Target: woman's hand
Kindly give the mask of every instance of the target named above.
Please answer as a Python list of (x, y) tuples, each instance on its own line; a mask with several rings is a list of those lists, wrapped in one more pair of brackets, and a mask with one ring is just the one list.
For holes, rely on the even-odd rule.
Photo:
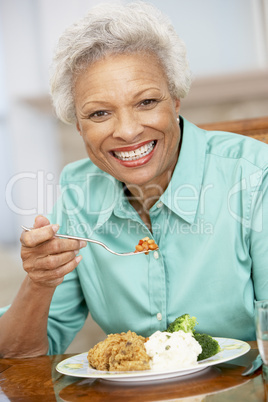
[(74, 270), (83, 257), (78, 255), (80, 248), (85, 247), (87, 243), (83, 241), (57, 238), (53, 236), (59, 228), (59, 225), (51, 225), (48, 219), (43, 216), (37, 216), (35, 220), (34, 227), (32, 231), (22, 233), (21, 238), (21, 256), (24, 269), (33, 283), (38, 286), (49, 287), (55, 288), (57, 286), (63, 281), (65, 275)]

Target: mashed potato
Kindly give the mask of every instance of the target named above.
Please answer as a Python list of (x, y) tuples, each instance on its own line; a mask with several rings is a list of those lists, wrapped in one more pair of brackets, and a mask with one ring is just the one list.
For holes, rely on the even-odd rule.
[(148, 341), (144, 344), (147, 354), (151, 357), (150, 366), (152, 370), (164, 370), (177, 369), (191, 366), (196, 364), (198, 355), (203, 351), (200, 345), (191, 334), (180, 330), (176, 332), (172, 333), (158, 331), (151, 335)]

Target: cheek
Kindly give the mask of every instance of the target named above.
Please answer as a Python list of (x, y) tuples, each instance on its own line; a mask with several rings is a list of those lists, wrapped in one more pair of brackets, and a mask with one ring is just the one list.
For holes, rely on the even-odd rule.
[(173, 113), (173, 108), (167, 107), (161, 109), (159, 108), (157, 111), (157, 113), (153, 113), (150, 117), (151, 117), (151, 121), (155, 126), (155, 127), (164, 132), (173, 129), (177, 126), (177, 123), (175, 111)]
[(102, 169), (103, 167), (103, 155), (101, 152), (101, 146), (98, 142), (95, 136), (91, 136), (85, 135), (87, 136), (82, 136), (83, 138), (84, 143), (87, 155), (93, 163)]
[(99, 145), (95, 136), (83, 135), (82, 133), (82, 137), (87, 154), (92, 161), (99, 159), (100, 149), (100, 145)]
[(168, 114), (163, 114), (165, 115), (159, 116), (156, 118), (155, 122), (157, 129), (163, 133), (166, 141), (169, 142), (178, 139), (179, 141), (180, 133), (180, 132), (177, 120), (172, 115)]
[(101, 144), (103, 141), (103, 137), (98, 131), (98, 130), (86, 127), (82, 127), (81, 134), (83, 140), (85, 145), (88, 150), (92, 150), (94, 152), (98, 152), (98, 151), (100, 148)]

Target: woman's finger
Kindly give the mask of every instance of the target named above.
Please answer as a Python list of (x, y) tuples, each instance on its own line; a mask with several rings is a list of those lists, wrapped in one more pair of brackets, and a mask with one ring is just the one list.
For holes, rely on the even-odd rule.
[(50, 225), (35, 229), (28, 231), (24, 231), (21, 236), (20, 240), (22, 245), (25, 247), (33, 248), (45, 242), (50, 239), (52, 239), (59, 228), (59, 225), (55, 224), (51, 224), (53, 225)]
[(78, 250), (86, 246), (88, 242), (78, 240), (57, 238), (55, 237), (51, 239), (51, 240), (39, 245), (36, 250), (36, 252), (40, 256), (52, 255), (56, 254), (60, 254), (65, 252)]
[(77, 256), (67, 263), (55, 269), (47, 270), (48, 269), (40, 270), (33, 270), (28, 273), (29, 276), (33, 282), (42, 286), (55, 287), (59, 285), (63, 280), (65, 275), (66, 275), (75, 269), (79, 263), (82, 259), (82, 256)]
[(43, 215), (40, 215), (36, 216), (34, 223), (34, 228), (39, 228), (41, 227), (50, 225), (50, 221), (44, 216)]
[(27, 271), (32, 270), (54, 270), (61, 266), (62, 266), (73, 260), (79, 252), (79, 250), (74, 250), (76, 251), (70, 251), (58, 254), (47, 255), (41, 258), (37, 258), (34, 263), (34, 267), (28, 268), (27, 270), (27, 264), (26, 262), (26, 267), (23, 268)]

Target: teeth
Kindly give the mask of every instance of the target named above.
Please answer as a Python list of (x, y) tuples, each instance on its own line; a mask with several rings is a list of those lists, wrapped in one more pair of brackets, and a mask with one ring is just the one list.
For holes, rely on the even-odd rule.
[(146, 144), (139, 148), (133, 151), (133, 150), (129, 152), (123, 151), (125, 152), (114, 152), (114, 154), (118, 159), (122, 160), (126, 160), (130, 161), (139, 159), (140, 158), (145, 156), (151, 152), (155, 145), (155, 141), (151, 141), (151, 142)]

